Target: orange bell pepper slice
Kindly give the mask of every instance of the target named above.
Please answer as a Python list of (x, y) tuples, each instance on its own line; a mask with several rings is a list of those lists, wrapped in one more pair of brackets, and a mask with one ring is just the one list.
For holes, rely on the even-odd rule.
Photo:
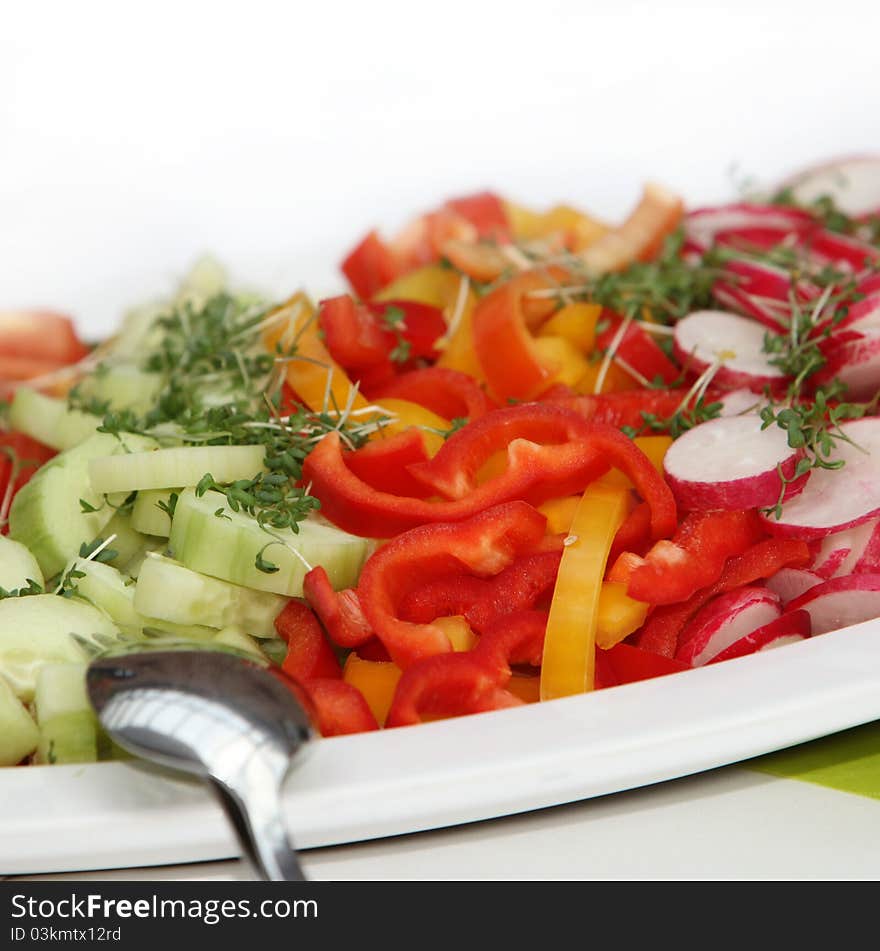
[(343, 680), (360, 691), (380, 726), (384, 726), (402, 670), (393, 662), (364, 660), (355, 653), (351, 653), (347, 658), (343, 670)]
[(546, 700), (588, 692), (594, 688), (596, 636), (598, 627), (599, 604), (608, 556), (615, 534), (627, 515), (629, 503), (629, 491), (623, 488), (594, 484), (585, 491), (576, 512), (562, 557), (549, 613), (541, 670), (541, 699)]

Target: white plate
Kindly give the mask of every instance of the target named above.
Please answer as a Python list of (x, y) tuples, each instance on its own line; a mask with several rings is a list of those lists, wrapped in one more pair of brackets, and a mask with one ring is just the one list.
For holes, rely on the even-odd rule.
[[(714, 768), (880, 718), (880, 619), (785, 647), (667, 677), (552, 702), (385, 732), (321, 740), (290, 779), (286, 801), (288, 825), (299, 848), (325, 846), (482, 820), (617, 792)], [(189, 862), (230, 857), (238, 851), (219, 808), (201, 785), (174, 779), (136, 764), (112, 763), (77, 767), (37, 767), (0, 770), (0, 875)]]

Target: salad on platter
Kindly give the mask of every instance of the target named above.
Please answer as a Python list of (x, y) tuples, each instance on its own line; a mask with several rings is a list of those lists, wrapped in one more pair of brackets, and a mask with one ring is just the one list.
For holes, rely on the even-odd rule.
[(538, 212), (486, 191), (451, 200), (419, 216), (390, 240), (371, 230), (340, 262), (349, 292), (316, 301), (304, 289), (279, 302), (233, 287), (214, 260), (201, 260), (171, 297), (130, 310), (110, 338), (86, 344), (69, 316), (42, 311), (0, 311), (0, 472), (0, 766), (83, 763), (122, 756), (102, 732), (85, 695), (85, 666), (100, 651), (143, 644), (238, 652), (295, 680), (323, 737), (412, 725), (617, 687), (802, 641), (880, 615), (880, 158), (848, 158), (805, 170), (764, 195), (695, 210), (662, 186), (648, 184), (628, 218), (611, 224), (565, 204)]

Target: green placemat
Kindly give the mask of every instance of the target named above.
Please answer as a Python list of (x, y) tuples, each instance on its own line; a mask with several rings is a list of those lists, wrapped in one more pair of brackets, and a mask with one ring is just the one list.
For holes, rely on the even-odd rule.
[(880, 800), (880, 720), (871, 723), (807, 743), (750, 760), (742, 765), (776, 776), (801, 780)]

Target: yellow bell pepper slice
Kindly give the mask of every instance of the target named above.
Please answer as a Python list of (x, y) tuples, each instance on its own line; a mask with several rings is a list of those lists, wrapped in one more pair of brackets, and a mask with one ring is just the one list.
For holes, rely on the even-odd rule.
[(615, 582), (606, 582), (602, 584), (599, 597), (596, 642), (600, 649), (610, 649), (642, 626), (647, 616), (649, 604), (631, 598), (626, 594), (627, 584)]
[(608, 555), (616, 533), (628, 513), (629, 490), (594, 483), (586, 489), (578, 506), (562, 557), (549, 613), (541, 671), (541, 699), (546, 700), (588, 692), (594, 688), (596, 638), (598, 624), (599, 602)]
[(518, 241), (530, 240), (543, 236), (546, 232), (544, 214), (512, 202), (504, 201), (503, 205), (514, 239)]
[(402, 674), (401, 669), (393, 662), (370, 661), (359, 658), (354, 652), (347, 656), (343, 670), (343, 680), (355, 687), (361, 692), (380, 726), (384, 725), (399, 680)]
[(547, 382), (548, 386), (560, 383), (571, 386), (578, 382), (590, 369), (590, 365), (579, 350), (566, 337), (555, 336), (540, 336), (533, 339), (534, 348), (541, 362), (550, 372)]
[(516, 672), (511, 677), (505, 688), (520, 699), (527, 703), (532, 703), (540, 701), (540, 678), (534, 675)]
[(399, 299), (415, 301), (437, 307), (445, 311), (454, 306), (460, 287), (460, 276), (454, 271), (447, 268), (432, 265), (415, 269), (397, 278), (375, 295), (374, 299), (379, 301)]
[[(665, 435), (637, 436), (633, 441), (649, 459), (659, 474), (663, 474), (663, 462), (665, 455), (673, 441), (671, 437)], [(612, 469), (600, 478), (602, 484), (633, 488), (632, 483), (623, 473), (616, 469)]]
[(343, 410), (350, 405), (352, 409), (364, 409), (369, 405), (366, 399), (357, 391), (344, 369), (335, 362), (320, 337), (316, 309), (305, 293), (299, 291), (268, 315), (264, 339), (267, 349), (274, 353), (280, 347), (282, 355), (292, 349), (292, 355), (287, 365), (287, 382), (309, 409), (315, 412)]
[(381, 410), (386, 410), (390, 417), (390, 421), (382, 425), (381, 429), (371, 438), (375, 439), (398, 433), (413, 427), (421, 428), (427, 453), (432, 457), (446, 441), (442, 433), (451, 429), (453, 423), (422, 406), (411, 401), (388, 397), (374, 403)]
[(602, 305), (578, 302), (563, 306), (542, 325), (538, 336), (556, 336), (565, 338), (582, 354), (589, 354), (595, 349), (596, 327), (602, 312)]
[(458, 615), (454, 616), (436, 618), (432, 623), (441, 629), (446, 635), (452, 645), (454, 651), (468, 651), (473, 649), (477, 642), (477, 637), (464, 617)]
[(569, 533), (581, 496), (568, 496), (550, 500), (538, 506), (538, 510), (547, 517), (547, 525), (546, 534), (551, 535)]
[[(617, 392), (639, 388), (639, 385), (630, 374), (625, 371), (613, 361), (609, 366), (602, 384), (601, 393)], [(602, 362), (598, 361), (590, 365), (582, 378), (575, 383), (572, 388), (579, 393), (591, 395), (595, 392), (595, 386), (601, 371)]]

